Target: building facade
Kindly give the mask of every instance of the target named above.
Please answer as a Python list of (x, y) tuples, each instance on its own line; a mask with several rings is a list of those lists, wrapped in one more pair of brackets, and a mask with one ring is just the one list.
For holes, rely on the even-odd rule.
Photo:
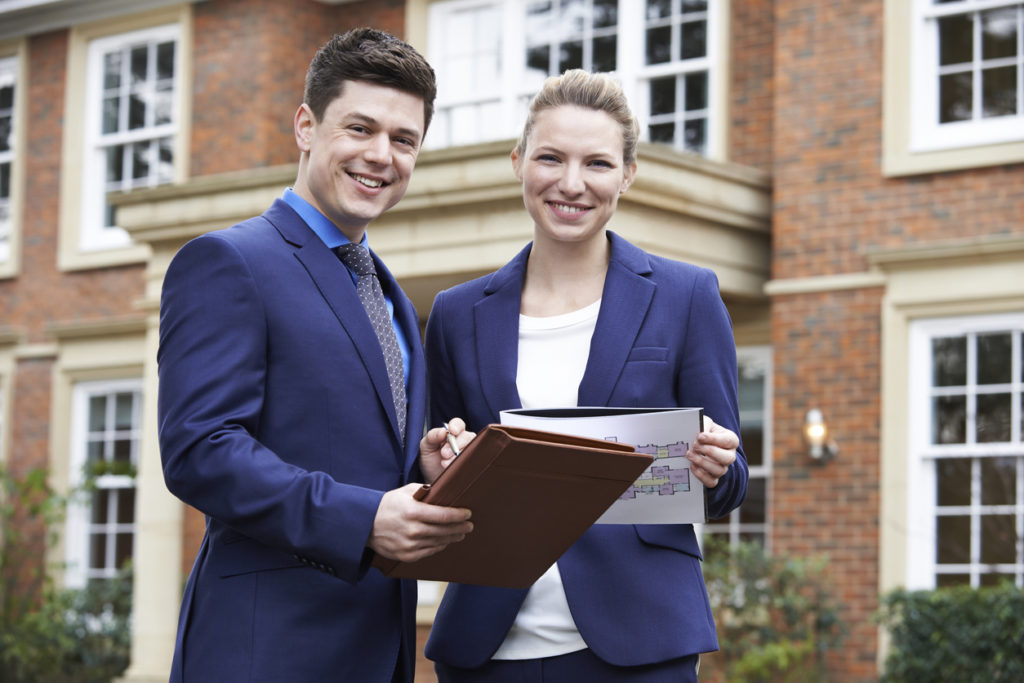
[[(747, 503), (704, 531), (764, 543), (775, 555), (827, 555), (849, 635), (829, 665), (835, 681), (877, 678), (883, 645), (872, 616), (887, 589), (1024, 580), (1024, 2), (1011, 0), (428, 0), (177, 0), (0, 0), (0, 461), (14, 474), (45, 465), (58, 489), (71, 490), (89, 466), (99, 489), (69, 514), (60, 545), (50, 553), (65, 586), (105, 579), (131, 558), (134, 568), (133, 651), (127, 681), (166, 680), (182, 587), (203, 531), (203, 517), (171, 497), (163, 485), (156, 439), (156, 347), (160, 285), (169, 259), (190, 238), (259, 213), (294, 180), (297, 157), (291, 126), (309, 57), (331, 34), (367, 24), (402, 36), (428, 56), (440, 79), (437, 112), (406, 199), (372, 226), (372, 241), (426, 318), (436, 291), (504, 264), (531, 236), (508, 155), (530, 96), (544, 76), (575, 66), (617, 74), (642, 122), (639, 177), (621, 203), (612, 228), (648, 250), (715, 269), (733, 321), (740, 366), (741, 418), (752, 477)], [(803, 429), (811, 410), (821, 411), (830, 436), (823, 458), (810, 456)], [(426, 633), (440, 586), (423, 584), (422, 632)]]

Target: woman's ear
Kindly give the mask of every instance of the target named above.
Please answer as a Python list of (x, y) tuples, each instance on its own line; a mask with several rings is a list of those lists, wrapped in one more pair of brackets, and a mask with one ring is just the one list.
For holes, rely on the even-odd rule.
[(510, 158), (512, 162), (514, 173), (518, 181), (522, 182), (522, 156), (517, 146), (511, 151)]
[(623, 179), (620, 188), (619, 195), (623, 194), (631, 185), (635, 178), (638, 167), (637, 161), (634, 161), (624, 167)]

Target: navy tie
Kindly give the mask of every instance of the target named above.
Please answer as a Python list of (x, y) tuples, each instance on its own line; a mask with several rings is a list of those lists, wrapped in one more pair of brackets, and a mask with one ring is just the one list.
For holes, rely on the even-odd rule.
[(357, 244), (349, 243), (336, 247), (335, 252), (344, 264), (358, 275), (357, 286), (357, 293), (368, 316), (381, 346), (386, 364), (400, 432), (404, 444), (406, 420), (406, 397), (403, 360), (401, 352), (372, 259), (367, 249)]

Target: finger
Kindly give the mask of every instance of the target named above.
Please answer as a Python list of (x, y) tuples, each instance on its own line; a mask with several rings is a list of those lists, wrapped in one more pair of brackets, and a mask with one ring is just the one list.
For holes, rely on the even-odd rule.
[(458, 417), (454, 417), (447, 421), (448, 431), (450, 431), (453, 436), (457, 436), (464, 432), (466, 428), (466, 425), (463, 419)]

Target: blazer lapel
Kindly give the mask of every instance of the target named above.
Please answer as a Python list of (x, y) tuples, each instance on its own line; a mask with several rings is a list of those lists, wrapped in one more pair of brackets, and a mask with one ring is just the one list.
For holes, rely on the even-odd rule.
[(646, 253), (609, 231), (608, 238), (611, 243), (611, 256), (603, 291), (601, 307), (592, 340), (586, 369), (578, 391), (578, 406), (607, 406), (616, 382), (633, 346), (651, 303), (656, 286), (645, 276), (651, 272), (649, 260)]
[(399, 437), (396, 412), (392, 400), (386, 365), (375, 333), (356, 292), (348, 272), (333, 253), (285, 202), (277, 199), (264, 215), (275, 227), (286, 241), (294, 247), (294, 253), (351, 339), (374, 385), (378, 398), (388, 415), (395, 438)]
[(485, 296), (476, 303), (473, 310), (476, 335), (476, 354), (481, 387), (489, 409), (488, 413), (497, 416), (501, 410), (522, 407), (516, 385), (519, 317), (525, 266), (532, 245), (527, 245), (513, 260), (493, 274), (485, 290)]

